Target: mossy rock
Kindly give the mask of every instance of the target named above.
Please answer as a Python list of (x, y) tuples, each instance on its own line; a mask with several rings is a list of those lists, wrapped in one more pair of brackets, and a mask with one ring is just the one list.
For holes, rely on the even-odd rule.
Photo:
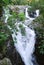
[(0, 65), (12, 65), (11, 61), (7, 58), (2, 59), (4, 60), (0, 60)]

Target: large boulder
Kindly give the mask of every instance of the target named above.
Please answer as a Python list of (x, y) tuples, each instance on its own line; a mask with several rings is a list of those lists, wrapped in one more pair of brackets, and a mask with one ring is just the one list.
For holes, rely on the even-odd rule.
[(0, 65), (12, 65), (11, 61), (7, 58), (2, 59), (4, 60), (0, 60)]

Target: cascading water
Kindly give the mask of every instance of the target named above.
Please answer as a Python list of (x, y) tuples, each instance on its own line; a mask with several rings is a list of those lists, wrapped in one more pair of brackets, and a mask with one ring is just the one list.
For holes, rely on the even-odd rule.
[(9, 13), (9, 9), (7, 7), (6, 9), (3, 7), (5, 14), (3, 14), (5, 17), (5, 23), (7, 23), (7, 21), (10, 15)]
[(37, 10), (35, 11), (36, 15), (34, 14), (32, 14), (36, 17), (34, 18), (35, 17), (31, 18), (28, 13), (28, 8), (26, 8), (25, 13), (26, 16), (24, 17), (26, 17), (25, 24), (28, 25), (37, 17), (39, 16), (39, 10)]
[(22, 35), (19, 30), (19, 33), (18, 31), (17, 40), (17, 44), (15, 44), (15, 46), (20, 55), (21, 55), (22, 59), (25, 64), (26, 65), (33, 65), (32, 60), (32, 55), (34, 51), (35, 39), (35, 35), (34, 31), (29, 28), (25, 26), (25, 30), (26, 34), (27, 35), (23, 36)]
[(29, 18), (28, 12), (28, 8), (27, 7), (25, 12), (26, 18)]
[[(13, 31), (12, 38), (13, 36), (14, 45), (16, 49), (20, 55), (22, 59), (22, 60), (25, 64), (26, 65), (34, 65), (34, 63), (32, 61), (33, 58), (32, 55), (34, 51), (35, 45), (35, 38), (36, 36), (34, 30), (32, 30), (27, 26), (24, 24), (20, 22), (19, 23), (17, 22), (15, 23), (17, 30), (18, 28), (17, 35), (15, 34), (15, 30), (13, 29), (8, 25), (8, 28), (11, 29), (12, 33)], [(5, 13), (6, 18), (5, 21), (7, 24), (7, 20), (9, 15), (7, 15), (7, 17)], [(24, 32), (21, 28), (24, 28), (25, 29)], [(23, 36), (22, 34), (25, 32), (25, 34)], [(27, 11), (26, 14), (27, 16)], [(6, 11), (6, 10), (5, 9), (5, 11)], [(21, 26), (22, 27), (20, 27), (20, 26)], [(22, 31), (22, 32), (21, 33), (21, 31)], [(36, 64), (35, 63), (35, 65), (36, 65)]]
[(36, 17), (40, 16), (39, 15), (39, 10), (36, 10)]

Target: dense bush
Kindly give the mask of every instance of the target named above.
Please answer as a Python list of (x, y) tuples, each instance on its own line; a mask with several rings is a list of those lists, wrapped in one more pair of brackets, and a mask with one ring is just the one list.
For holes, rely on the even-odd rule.
[(3, 46), (7, 39), (8, 39), (8, 35), (3, 32), (0, 32), (0, 46)]
[[(9, 39), (10, 41), (11, 42), (10, 45), (14, 45), (12, 38), (11, 37), (11, 41), (10, 39), (11, 35), (11, 31), (7, 28), (7, 25), (3, 22), (1, 20), (0, 25), (0, 54), (1, 52), (5, 53), (7, 51), (5, 51), (7, 47), (6, 48), (6, 44), (8, 41)], [(7, 45), (8, 45), (9, 44), (7, 44)]]
[(19, 20), (21, 21), (25, 20), (25, 15), (22, 11), (22, 13), (19, 13), (18, 16)]
[(13, 4), (18, 5), (24, 5), (28, 4), (27, 0), (11, 0)]
[(25, 36), (26, 35), (25, 31), (25, 27), (21, 24), (20, 23), (19, 27), (21, 31), (22, 36)]
[(18, 16), (17, 12), (12, 12), (11, 15), (14, 16), (12, 17), (16, 19)]

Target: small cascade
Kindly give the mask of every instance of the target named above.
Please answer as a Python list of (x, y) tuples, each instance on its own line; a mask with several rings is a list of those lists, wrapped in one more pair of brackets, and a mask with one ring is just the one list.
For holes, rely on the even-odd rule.
[(28, 14), (28, 8), (26, 8), (25, 13), (26, 20), (25, 21), (25, 25), (29, 25), (35, 18), (31, 18)]
[(9, 13), (9, 9), (7, 8), (5, 9), (4, 7), (4, 12), (6, 12), (2, 15), (5, 16), (5, 22), (6, 24), (9, 17), (10, 16), (11, 16)]
[(39, 10), (36, 10), (36, 17), (40, 16), (39, 15)]
[(25, 21), (25, 25), (29, 25), (35, 18), (39, 16), (39, 10), (36, 10), (35, 13), (34, 15), (33, 13), (34, 17), (30, 17), (28, 13), (28, 8), (26, 8), (25, 13), (26, 20)]
[[(14, 45), (16, 49), (20, 55), (22, 59), (22, 61), (23, 61), (25, 65), (34, 65), (34, 63), (31, 61), (34, 59), (33, 56), (32, 57), (35, 47), (35, 43), (36, 35), (34, 31), (34, 30), (31, 29), (23, 23), (19, 22), (16, 22), (15, 24), (17, 29), (19, 30), (16, 32), (15, 32), (16, 31), (9, 26), (11, 25), (8, 25), (8, 27), (13, 33), (12, 32), (12, 36), (14, 43)], [(10, 14), (9, 15), (5, 14), (6, 18), (5, 21), (7, 24), (7, 20)], [(27, 8), (26, 10), (26, 17), (29, 18), (28, 14), (27, 13)], [(15, 33), (16, 33), (18, 34), (16, 35)], [(6, 14), (6, 9), (5, 12)], [(21, 27), (20, 28), (20, 26), (21, 26)], [(22, 28), (22, 29), (21, 30), (21, 28)], [(25, 34), (24, 35), (24, 33), (25, 33)], [(22, 36), (22, 34), (23, 34), (23, 35)], [(35, 65), (36, 65), (37, 64), (35, 64)]]
[(29, 19), (28, 10), (28, 8), (26, 8), (25, 14), (27, 19)]

